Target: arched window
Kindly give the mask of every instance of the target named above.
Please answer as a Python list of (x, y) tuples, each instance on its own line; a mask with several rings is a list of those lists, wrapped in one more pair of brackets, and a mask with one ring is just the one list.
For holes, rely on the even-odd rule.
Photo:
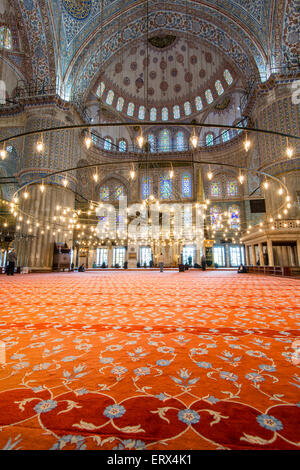
[(225, 130), (222, 134), (223, 142), (228, 142), (230, 139), (230, 134), (228, 130)]
[(112, 104), (114, 97), (114, 92), (111, 90), (110, 89), (107, 95), (106, 102), (108, 105), (112, 105)]
[(211, 184), (211, 196), (216, 197), (221, 197), (221, 184), (218, 182), (214, 182), (212, 183)]
[(109, 187), (107, 186), (102, 186), (100, 189), (100, 198), (102, 201), (106, 201), (109, 200)]
[(123, 110), (124, 103), (124, 99), (123, 97), (119, 97), (117, 101), (116, 110), (120, 112)]
[(188, 101), (184, 103), (184, 107), (185, 113), (186, 116), (190, 115), (192, 113), (191, 106), (190, 102)]
[(183, 173), (182, 176), (182, 197), (184, 198), (188, 198), (192, 197), (192, 187), (191, 174), (189, 173)]
[(104, 150), (110, 151), (112, 148), (112, 139), (110, 137), (106, 137), (108, 138), (105, 138), (104, 143)]
[(231, 205), (233, 206), (230, 206), (228, 211), (229, 215), (230, 223), (232, 229), (239, 229), (240, 227), (240, 210), (239, 206), (235, 205)]
[(10, 29), (5, 26), (2, 26), (0, 29), (0, 48), (11, 49), (12, 47), (12, 37)]
[(173, 105), (173, 113), (174, 119), (179, 119), (180, 117), (180, 109), (179, 105), (175, 105), (174, 107)]
[(151, 194), (151, 178), (145, 176), (142, 178), (141, 187), (141, 196), (143, 200), (148, 198)]
[(127, 114), (129, 116), (133, 116), (134, 110), (134, 103), (130, 102), (128, 105)]
[(170, 134), (169, 130), (165, 129), (160, 132), (160, 150), (166, 152), (170, 150)]
[(172, 179), (168, 177), (162, 176), (160, 178), (160, 198), (164, 200), (173, 198), (172, 197)]
[(233, 78), (231, 74), (227, 68), (224, 72), (224, 74), (223, 74), (226, 81), (229, 86), (233, 83)]
[(156, 108), (151, 108), (150, 113), (150, 120), (152, 121), (156, 121), (157, 116), (157, 112)]
[(185, 147), (185, 142), (184, 133), (182, 131), (178, 131), (176, 135), (176, 149), (179, 151), (184, 151)]
[(96, 92), (96, 94), (99, 98), (100, 97), (102, 96), (105, 89), (105, 85), (104, 82), (101, 82)]
[(150, 151), (153, 152), (156, 150), (156, 143), (155, 136), (153, 134), (149, 134), (148, 137), (148, 142), (150, 146)]
[(120, 198), (124, 196), (124, 186), (122, 185), (117, 185), (115, 188), (114, 194), (115, 196), (115, 200), (120, 200)]
[(215, 83), (215, 87), (219, 96), (223, 94), (224, 93), (224, 89), (222, 84), (220, 80), (217, 80)]
[(210, 133), (206, 135), (206, 146), (212, 146), (214, 142), (214, 138), (213, 134)]
[(120, 140), (119, 143), (119, 151), (121, 152), (125, 152), (127, 149), (127, 142), (124, 140)]
[(162, 110), (162, 121), (167, 121), (168, 119), (168, 108), (166, 107), (165, 106)]
[(145, 118), (145, 106), (140, 106), (138, 116), (140, 120), (144, 120)]
[(218, 228), (221, 224), (222, 219), (221, 216), (222, 210), (221, 212), (221, 207), (214, 205), (216, 206), (211, 207), (210, 211), (211, 223), (213, 227), (214, 228)]
[(195, 102), (196, 110), (199, 111), (203, 109), (203, 107), (202, 100), (200, 96), (198, 96), (195, 98)]
[(238, 187), (237, 182), (228, 182), (227, 185), (227, 194), (230, 196), (237, 196), (238, 192)]
[(206, 99), (208, 104), (210, 104), (214, 101), (212, 93), (210, 89), (206, 90), (205, 93)]

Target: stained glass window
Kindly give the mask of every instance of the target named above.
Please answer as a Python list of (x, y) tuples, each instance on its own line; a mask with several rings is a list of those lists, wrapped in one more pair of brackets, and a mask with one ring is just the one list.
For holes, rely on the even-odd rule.
[(12, 48), (12, 38), (10, 29), (5, 26), (4, 26), (0, 28), (0, 46), (1, 48), (10, 49)]
[(188, 198), (192, 197), (192, 188), (191, 177), (190, 173), (184, 173), (182, 176), (182, 197), (186, 197)]
[(214, 138), (213, 134), (207, 134), (206, 137), (206, 145), (208, 146), (212, 146), (214, 142), (213, 143)]
[(231, 228), (234, 229), (239, 229), (240, 227), (240, 209), (237, 205), (234, 205), (230, 206), (228, 211), (230, 220)]
[(191, 106), (190, 102), (188, 101), (184, 103), (185, 116), (186, 115), (190, 115), (192, 113)]
[(162, 110), (162, 119), (163, 121), (167, 121), (168, 119), (168, 108), (164, 107)]
[(228, 130), (224, 131), (222, 134), (223, 142), (226, 142), (230, 140), (230, 135)]
[(203, 107), (202, 100), (200, 96), (198, 96), (195, 98), (195, 102), (196, 110), (199, 111), (203, 109)]
[(116, 110), (120, 112), (123, 110), (124, 103), (124, 99), (123, 97), (119, 97), (117, 101)]
[(217, 92), (219, 96), (223, 94), (224, 93), (224, 89), (222, 84), (220, 80), (217, 80), (215, 83), (215, 85)]
[(114, 97), (114, 92), (111, 90), (110, 89), (107, 95), (106, 102), (106, 103), (110, 105), (112, 104)]
[(152, 121), (156, 121), (157, 116), (157, 112), (156, 108), (151, 108), (150, 113), (150, 120)]
[(118, 200), (122, 197), (124, 196), (124, 186), (122, 185), (118, 185), (117, 187), (116, 185), (115, 192), (115, 199)]
[[(243, 126), (241, 122), (239, 122), (234, 125), (241, 128), (243, 127)], [(236, 133), (240, 134), (242, 131), (242, 129), (240, 129), (236, 131), (238, 132)]]
[(121, 140), (120, 142), (119, 140), (119, 151), (121, 152), (125, 152), (127, 149), (127, 144), (125, 140)]
[(133, 116), (134, 110), (134, 103), (130, 102), (128, 105), (127, 114), (129, 116)]
[(206, 90), (205, 93), (206, 99), (208, 104), (211, 104), (213, 101), (214, 100), (213, 97), (212, 93), (210, 89)]
[(160, 150), (165, 152), (170, 150), (170, 134), (168, 130), (166, 129), (165, 129), (161, 131), (160, 136)]
[(148, 137), (148, 142), (150, 146), (150, 151), (153, 152), (155, 151), (156, 147), (155, 140), (155, 136), (153, 134), (149, 134)]
[(110, 138), (106, 138), (104, 142), (104, 150), (109, 150), (107, 151), (111, 150), (112, 146), (112, 139)]
[(102, 201), (106, 201), (109, 200), (109, 190), (108, 186), (102, 186), (100, 189), (100, 198)]
[(96, 92), (97, 96), (101, 97), (102, 96), (105, 89), (105, 85), (104, 82), (101, 82)]
[(144, 106), (140, 106), (139, 111), (139, 112), (138, 116), (140, 120), (144, 120), (145, 118), (145, 108)]
[(172, 179), (168, 177), (162, 176), (160, 178), (160, 198), (164, 200), (173, 198), (172, 197)]
[(178, 151), (183, 151), (185, 148), (185, 144), (184, 133), (182, 131), (178, 131), (176, 135), (176, 147)]
[(151, 194), (151, 178), (145, 176), (142, 178), (141, 187), (141, 192), (142, 198), (143, 200), (148, 198)]
[(233, 78), (231, 74), (227, 68), (224, 72), (224, 77), (226, 81), (229, 84), (227, 85), (231, 85), (233, 82)]
[(217, 206), (213, 206), (210, 210), (211, 223), (213, 227), (214, 228), (218, 228), (221, 224), (221, 207)]
[(236, 196), (238, 193), (238, 187), (237, 182), (229, 182), (227, 185), (227, 191), (228, 195), (232, 196)]
[(179, 119), (180, 117), (180, 109), (179, 105), (175, 105), (173, 108), (173, 113), (174, 119)]
[(213, 182), (215, 183), (211, 183), (211, 196), (216, 197), (220, 197), (221, 195), (221, 184), (218, 182)]

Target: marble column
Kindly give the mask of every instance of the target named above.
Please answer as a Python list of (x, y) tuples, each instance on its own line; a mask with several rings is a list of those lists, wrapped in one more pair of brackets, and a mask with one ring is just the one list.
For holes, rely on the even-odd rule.
[(259, 250), (259, 256), (260, 266), (264, 266), (264, 262), (263, 249), (263, 244), (261, 243), (258, 244)]
[(300, 266), (300, 239), (298, 239), (297, 242), (297, 252), (298, 262), (298, 266)]
[(255, 245), (251, 245), (252, 255), (252, 263), (254, 267), (256, 264), (256, 254)]
[(283, 262), (283, 266), (289, 266), (289, 262), (287, 246), (282, 246), (282, 252)]
[(272, 240), (267, 240), (267, 244), (268, 256), (269, 266), (274, 266), (274, 260), (273, 245)]
[(249, 266), (250, 264), (249, 246), (247, 245), (245, 245), (245, 251), (246, 265)]

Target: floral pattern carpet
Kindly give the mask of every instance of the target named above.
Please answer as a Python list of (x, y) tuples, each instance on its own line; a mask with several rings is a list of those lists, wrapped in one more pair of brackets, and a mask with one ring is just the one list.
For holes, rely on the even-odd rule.
[(300, 282), (296, 279), (278, 278), (222, 272), (142, 272), (99, 272), (21, 275), (12, 277), (0, 276), (0, 341), (4, 342), (6, 359), (0, 366), (0, 449), (97, 449), (101, 450), (122, 449), (176, 450), (197, 449), (300, 449), (300, 361), (295, 360), (295, 345), (300, 344)]

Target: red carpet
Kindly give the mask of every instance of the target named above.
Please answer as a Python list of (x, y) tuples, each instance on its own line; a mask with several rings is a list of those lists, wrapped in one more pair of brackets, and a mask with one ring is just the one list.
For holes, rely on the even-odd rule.
[(6, 344), (6, 364), (0, 365), (0, 449), (177, 449), (300, 449), (300, 376), (295, 353), (296, 340), (300, 341), (300, 282), (296, 280), (230, 273), (126, 272), (95, 273), (0, 276), (1, 299), (0, 338)]

